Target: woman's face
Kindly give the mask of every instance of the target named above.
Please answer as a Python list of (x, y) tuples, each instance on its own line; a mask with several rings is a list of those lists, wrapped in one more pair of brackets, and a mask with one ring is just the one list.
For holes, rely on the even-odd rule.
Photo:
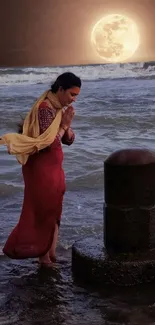
[(75, 102), (76, 98), (79, 94), (80, 92), (80, 88), (75, 86), (75, 87), (70, 88), (66, 90), (60, 89), (59, 93), (60, 97), (59, 95), (59, 101), (60, 101), (62, 106), (67, 106), (71, 104), (73, 102)]

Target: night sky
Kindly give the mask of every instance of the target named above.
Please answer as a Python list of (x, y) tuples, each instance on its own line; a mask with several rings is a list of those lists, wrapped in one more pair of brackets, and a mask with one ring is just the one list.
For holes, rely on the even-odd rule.
[(124, 14), (131, 17), (137, 24), (140, 32), (141, 44), (138, 50), (131, 61), (144, 61), (155, 60), (155, 0), (124, 0), (120, 1), (114, 0), (0, 0), (0, 42), (1, 46), (0, 55), (0, 66), (31, 66), (72, 65), (105, 63), (105, 62), (94, 53), (90, 40), (91, 30), (95, 23), (105, 15), (113, 13)]

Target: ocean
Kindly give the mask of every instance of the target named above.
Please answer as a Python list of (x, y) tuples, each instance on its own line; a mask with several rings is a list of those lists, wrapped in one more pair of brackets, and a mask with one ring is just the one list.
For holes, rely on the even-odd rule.
[(21, 167), (13, 156), (8, 155), (5, 147), (0, 147), (0, 260), (0, 324), (35, 325), (44, 324), (85, 325), (148, 324), (155, 324), (155, 298), (154, 291), (147, 287), (143, 295), (140, 289), (105, 289), (100, 292), (95, 287), (88, 287), (77, 283), (74, 279), (71, 272), (71, 247), (75, 241), (88, 236), (97, 236), (103, 233), (103, 213), (104, 191), (103, 175), (105, 159), (114, 151), (126, 148), (145, 148), (155, 150), (155, 67), (150, 66), (145, 70), (142, 63), (55, 67), (4, 68), (0, 68), (0, 134), (17, 131), (17, 125), (25, 115), (39, 95), (49, 88), (58, 75), (66, 71), (70, 71), (78, 75), (82, 80), (82, 87), (81, 92), (75, 104), (75, 117), (72, 124), (76, 137), (75, 141), (70, 147), (63, 145), (64, 155), (64, 167), (66, 178), (67, 191), (65, 195), (62, 219), (57, 250), (57, 264), (50, 274), (40, 271), (35, 260), (14, 261), (9, 259), (3, 255), (2, 248), (10, 232), (16, 224), (19, 218), (23, 199), (23, 181), (21, 171)]

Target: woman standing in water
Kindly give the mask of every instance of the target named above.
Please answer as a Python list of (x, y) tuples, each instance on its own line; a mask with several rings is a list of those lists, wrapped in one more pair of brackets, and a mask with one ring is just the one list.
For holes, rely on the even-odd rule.
[(9, 153), (15, 154), (18, 160), (22, 165), (22, 170), (25, 184), (24, 195), (24, 200), (21, 215), (18, 223), (11, 233), (3, 249), (4, 253), (11, 258), (19, 259), (35, 257), (39, 257), (39, 261), (41, 265), (52, 266), (55, 259), (55, 252), (62, 210), (63, 197), (65, 192), (65, 183), (64, 172), (62, 168), (63, 156), (61, 142), (67, 145), (71, 145), (74, 140), (74, 133), (70, 126), (74, 116), (74, 110), (71, 104), (80, 93), (81, 84), (81, 80), (72, 73), (66, 72), (59, 76), (51, 87), (36, 103), (24, 121), (21, 134), (8, 134), (1, 137), (0, 144), (7, 145)]

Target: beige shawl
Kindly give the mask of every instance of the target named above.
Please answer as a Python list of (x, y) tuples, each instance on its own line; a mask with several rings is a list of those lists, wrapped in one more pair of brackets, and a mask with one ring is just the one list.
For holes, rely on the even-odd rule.
[[(23, 134), (13, 133), (9, 133), (4, 135), (0, 137), (0, 145), (7, 145), (8, 153), (16, 156), (17, 159), (20, 164), (25, 165), (30, 155), (50, 145), (54, 140), (59, 130), (60, 125), (62, 116), (62, 107), (55, 95), (49, 90), (42, 94), (42, 95), (35, 103), (32, 107), (30, 111), (27, 115), (24, 121), (23, 128)], [(38, 109), (41, 102), (47, 97), (51, 103), (57, 110), (56, 116), (54, 120), (44, 133), (40, 135), (40, 132), (38, 116)]]

